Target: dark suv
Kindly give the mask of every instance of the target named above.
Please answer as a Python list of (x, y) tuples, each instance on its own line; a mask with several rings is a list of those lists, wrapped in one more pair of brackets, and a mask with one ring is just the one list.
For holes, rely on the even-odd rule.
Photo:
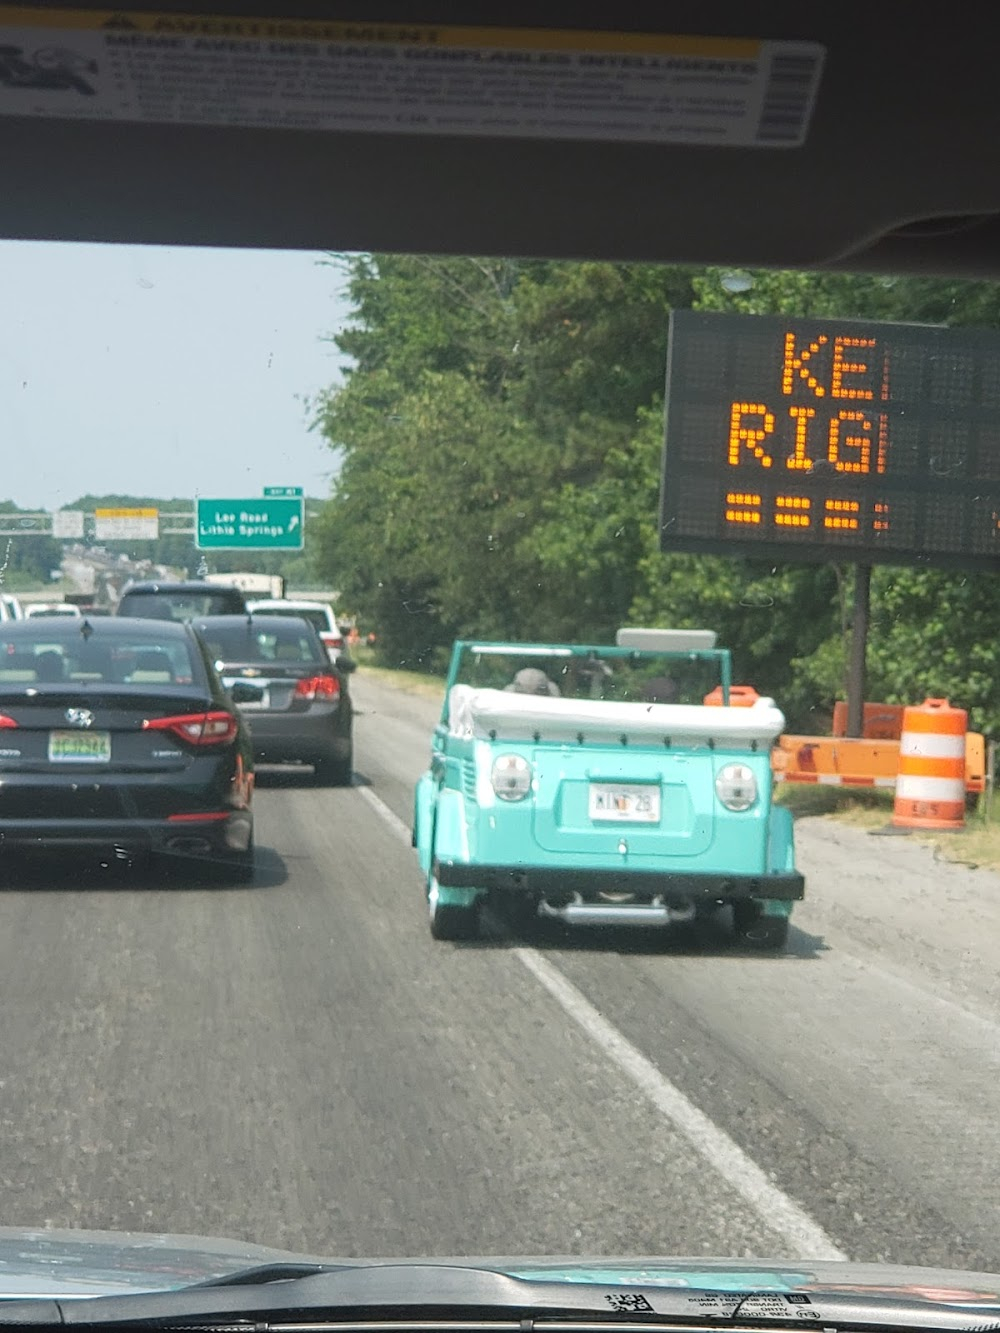
[(153, 581), (131, 582), (125, 586), (114, 614), (120, 616), (186, 621), (213, 615), (243, 614), (248, 610), (243, 592), (238, 587), (212, 584), (198, 580), (183, 581)]

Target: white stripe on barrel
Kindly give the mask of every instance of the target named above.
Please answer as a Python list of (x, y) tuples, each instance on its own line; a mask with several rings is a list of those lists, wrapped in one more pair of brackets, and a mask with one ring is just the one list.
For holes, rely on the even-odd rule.
[[(896, 782), (896, 794), (899, 799), (939, 803), (953, 803), (959, 799), (964, 803), (964, 781), (960, 782), (957, 788), (955, 779), (908, 775), (899, 775)], [(956, 790), (961, 791), (961, 797), (956, 797)]]
[(901, 736), (899, 752), (901, 756), (909, 756), (936, 759), (957, 759), (965, 762), (965, 735), (917, 733), (906, 733)]

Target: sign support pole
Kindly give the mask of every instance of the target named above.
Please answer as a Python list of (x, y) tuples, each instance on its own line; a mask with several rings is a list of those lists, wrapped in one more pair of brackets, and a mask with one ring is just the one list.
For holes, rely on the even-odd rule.
[(863, 708), (866, 689), (866, 654), (870, 615), (870, 593), (871, 565), (856, 565), (851, 647), (848, 671), (847, 692), (848, 715), (846, 733), (849, 738), (860, 738), (863, 734)]

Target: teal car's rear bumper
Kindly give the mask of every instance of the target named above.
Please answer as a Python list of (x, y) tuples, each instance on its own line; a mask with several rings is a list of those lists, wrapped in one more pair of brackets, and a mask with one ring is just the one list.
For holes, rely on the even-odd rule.
[(589, 898), (605, 893), (630, 894), (638, 901), (660, 900), (668, 905), (727, 902), (743, 899), (795, 901), (804, 898), (804, 876), (795, 870), (758, 874), (688, 873), (582, 867), (570, 869), (558, 867), (494, 865), (453, 861), (439, 858), (434, 861), (434, 875), (441, 887), (474, 889), (542, 896), (553, 905), (570, 901), (579, 895)]

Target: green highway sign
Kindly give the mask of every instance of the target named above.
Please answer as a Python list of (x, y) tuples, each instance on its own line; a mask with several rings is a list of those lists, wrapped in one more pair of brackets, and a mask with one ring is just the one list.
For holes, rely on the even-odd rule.
[(229, 549), (302, 550), (304, 545), (304, 502), (302, 498), (273, 497), (235, 499), (197, 499), (195, 541), (196, 549)]
[(273, 498), (286, 497), (302, 497), (304, 493), (302, 487), (286, 486), (284, 487), (276, 486), (274, 487), (265, 487), (263, 491), (264, 496)]

